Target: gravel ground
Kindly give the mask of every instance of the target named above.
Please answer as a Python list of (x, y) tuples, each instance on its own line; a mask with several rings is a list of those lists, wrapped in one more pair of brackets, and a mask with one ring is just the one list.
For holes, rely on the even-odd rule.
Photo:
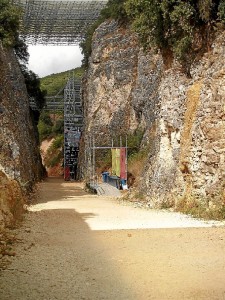
[(180, 214), (140, 209), (129, 205), (123, 205), (111, 197), (100, 197), (85, 193), (79, 183), (67, 183), (59, 179), (50, 178), (40, 185), (39, 196), (36, 203), (30, 207), (22, 227), (18, 230), (16, 243), (11, 251), (15, 255), (5, 255), (2, 259), (11, 261), (8, 267), (0, 272), (0, 300), (48, 300), (57, 299), (61, 300), (100, 299), (120, 300), (173, 299), (225, 299), (225, 227), (220, 223), (199, 221)]

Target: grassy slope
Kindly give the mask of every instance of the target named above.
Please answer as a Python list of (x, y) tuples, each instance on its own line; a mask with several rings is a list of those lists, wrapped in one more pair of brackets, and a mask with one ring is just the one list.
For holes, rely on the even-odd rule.
[(82, 68), (77, 68), (75, 69), (74, 69), (59, 73), (55, 74), (52, 74), (48, 76), (41, 78), (41, 89), (47, 91), (47, 96), (53, 96), (57, 94), (65, 85), (69, 77), (73, 76), (74, 73), (75, 78), (81, 78), (84, 72), (84, 69)]

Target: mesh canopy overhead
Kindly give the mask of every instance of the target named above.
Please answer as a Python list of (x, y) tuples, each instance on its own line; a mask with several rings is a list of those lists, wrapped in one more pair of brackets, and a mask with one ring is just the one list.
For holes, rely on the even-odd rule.
[(13, 0), (14, 4), (18, 5), (22, 10), (22, 16), (20, 32), (21, 37), (29, 44), (68, 45), (77, 45), (84, 37), (89, 26), (92, 25), (99, 16), (101, 10), (109, 0), (75, 0), (71, 1), (67, 0), (66, 1), (54, 0)]

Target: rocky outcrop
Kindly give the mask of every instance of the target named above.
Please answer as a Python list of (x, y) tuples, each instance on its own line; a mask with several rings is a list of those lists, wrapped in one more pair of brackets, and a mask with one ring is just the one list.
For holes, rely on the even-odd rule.
[(225, 93), (224, 87), (225, 81), (225, 75), (223, 62), (225, 58), (224, 31), (218, 35), (214, 43), (210, 52), (206, 54), (199, 62), (192, 66), (191, 71), (192, 78), (190, 79), (180, 73), (175, 63), (172, 68), (164, 72), (158, 89), (160, 102), (159, 114), (157, 121), (157, 134), (159, 142), (158, 150), (154, 154), (152, 158), (153, 163), (149, 162), (149, 167), (146, 171), (143, 183), (143, 187), (148, 189), (147, 194), (150, 200), (155, 204), (177, 196), (192, 195), (198, 198), (206, 198), (210, 201), (221, 199), (224, 201), (224, 175), (225, 117), (224, 113)]
[(28, 97), (23, 77), (13, 51), (9, 49), (4, 49), (0, 44), (0, 186), (0, 228), (4, 227), (6, 223), (8, 225), (23, 205), (23, 200), (27, 192), (31, 190), (35, 182), (41, 178), (43, 174), (43, 167), (42, 167), (38, 144), (35, 135), (34, 127), (30, 113)]
[(162, 58), (159, 53), (144, 53), (138, 44), (136, 36), (127, 28), (120, 28), (115, 21), (109, 21), (104, 23), (97, 29), (93, 39), (92, 54), (83, 84), (83, 99), (85, 111), (85, 121), (84, 142), (87, 149), (90, 138), (94, 136), (97, 144), (101, 145), (109, 142), (111, 138), (134, 132), (138, 128), (144, 129), (145, 133), (143, 138), (142, 145), (147, 151), (147, 158), (138, 182), (138, 190), (146, 196), (151, 206), (158, 206), (162, 203), (168, 202), (186, 194), (193, 195), (199, 198), (207, 198), (214, 202), (217, 198), (223, 199), (224, 177), (225, 118), (224, 113), (225, 91), (225, 73), (224, 64), (225, 56), (224, 31), (219, 33), (210, 51), (191, 67), (191, 78), (187, 77), (181, 70), (179, 65), (175, 60), (169, 70), (164, 67)]

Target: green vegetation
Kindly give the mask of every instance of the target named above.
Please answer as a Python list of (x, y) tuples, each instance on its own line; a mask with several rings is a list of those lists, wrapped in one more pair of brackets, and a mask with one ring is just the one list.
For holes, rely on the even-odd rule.
[[(126, 144), (126, 139), (127, 137), (128, 152), (128, 164), (131, 165), (135, 166), (130, 168), (133, 170), (138, 164), (138, 168), (139, 168), (138, 161), (142, 161), (146, 157), (147, 153), (146, 149), (142, 149), (141, 144), (143, 138), (144, 130), (138, 129), (132, 134), (130, 134), (126, 137), (124, 136), (121, 137), (121, 141), (123, 146), (127, 145)], [(102, 149), (100, 150), (96, 150), (96, 167), (98, 171), (98, 173), (102, 173), (103, 171), (108, 170), (111, 168), (112, 164), (112, 157), (111, 150), (108, 150)], [(116, 138), (115, 136), (114, 143), (117, 147), (120, 143), (117, 138), (117, 142), (116, 143)]]
[[(46, 92), (41, 91), (40, 86), (40, 81), (37, 75), (31, 71), (27, 70), (27, 64), (29, 56), (27, 49), (27, 45), (19, 38), (19, 31), (20, 9), (16, 6), (12, 4), (12, 1), (6, 0), (0, 0), (0, 40), (4, 48), (13, 48), (17, 58), (20, 65), (21, 71), (24, 77), (27, 90), (29, 97), (33, 97), (38, 107), (41, 108), (43, 107), (45, 101), (44, 97)], [(34, 125), (38, 123), (39, 117), (39, 112), (30, 112), (34, 122)]]
[(53, 142), (49, 148), (48, 147), (47, 153), (45, 159), (45, 165), (48, 167), (53, 167), (60, 163), (62, 163), (61, 162), (63, 158), (63, 153), (62, 149), (63, 145), (64, 137), (63, 135), (58, 135)]
[(75, 78), (80, 78), (83, 76), (84, 70), (83, 68), (76, 68), (74, 69), (63, 72), (55, 74), (52, 74), (48, 76), (41, 78), (41, 89), (42, 91), (46, 91), (48, 97), (49, 96), (54, 96), (60, 92), (61, 91), (60, 95), (61, 94), (63, 94), (63, 89), (65, 86), (69, 77), (73, 76), (74, 74)]
[(84, 58), (82, 62), (83, 67), (87, 67), (88, 63), (88, 58), (90, 57), (92, 50), (92, 38), (95, 31), (101, 23), (110, 18), (118, 20), (121, 23), (127, 22), (127, 16), (124, 5), (125, 1), (126, 0), (109, 0), (106, 6), (101, 12), (100, 16), (98, 19), (89, 29), (84, 40), (80, 43), (80, 47), (82, 51)]
[[(196, 1), (192, 0), (185, 1), (179, 0), (152, 0), (148, 1), (142, 0), (127, 0), (125, 4), (125, 8), (134, 29), (139, 35), (141, 45), (146, 49), (154, 47), (161, 50), (164, 57), (170, 53), (171, 53), (180, 61), (183, 66), (185, 71), (189, 73), (190, 65), (200, 51), (204, 51), (206, 47), (211, 41), (208, 33), (213, 33), (214, 25), (215, 21), (225, 21), (224, 14), (224, 0), (219, 1), (205, 0), (200, 0)], [(201, 39), (201, 45), (198, 44)]]
[(218, 8), (218, 15), (220, 19), (224, 24), (225, 22), (225, 0), (221, 0), (219, 5)]
[[(42, 111), (38, 125), (39, 136), (40, 142), (46, 139), (50, 139), (55, 138), (52, 144), (48, 150), (45, 160), (45, 165), (48, 167), (53, 167), (57, 165), (62, 162), (63, 154), (63, 143), (64, 125), (63, 112), (54, 112)], [(47, 96), (63, 95), (63, 91), (69, 77), (73, 75), (76, 78), (81, 78), (84, 72), (84, 68), (77, 68), (71, 70), (47, 76), (40, 79), (42, 92), (44, 90)]]
[(44, 141), (43, 140), (48, 138), (48, 139), (53, 137), (52, 132), (54, 126), (49, 114), (49, 112), (47, 112), (43, 111), (40, 116), (39, 122), (38, 124), (38, 128), (40, 141)]
[(20, 13), (21, 13), (19, 8), (11, 3), (11, 1), (7, 0), (0, 0), (0, 42), (1, 40), (3, 46), (6, 47), (13, 47), (15, 51), (15, 53), (17, 57), (21, 62), (26, 63), (28, 62), (29, 55), (27, 50), (27, 46), (19, 37), (19, 25)]
[(216, 1), (210, 0), (189, 0), (185, 1), (181, 0), (110, 0), (107, 5), (102, 11), (100, 17), (88, 32), (84, 41), (80, 44), (84, 57), (83, 65), (87, 65), (91, 51), (92, 37), (96, 29), (101, 23), (107, 19), (113, 18), (121, 23), (130, 23), (139, 37), (140, 43), (146, 51), (151, 48), (160, 49), (166, 63), (168, 56), (174, 57), (179, 60), (183, 67), (185, 72), (189, 74), (190, 65), (199, 54), (203, 54), (212, 41), (216, 23), (217, 22), (225, 23), (225, 0), (220, 0)]
[(46, 139), (56, 138), (59, 135), (63, 134), (64, 130), (64, 123), (63, 116), (62, 112), (60, 112), (50, 113), (46, 111), (42, 111), (38, 124), (38, 129), (40, 142)]
[[(140, 129), (139, 129), (134, 132), (134, 134), (128, 136), (128, 173), (134, 180), (138, 180), (140, 176), (146, 162), (149, 152), (149, 146), (143, 146), (142, 143), (143, 139), (144, 131)], [(138, 195), (138, 198), (141, 199), (141, 195)]]
[(129, 134), (127, 137), (127, 143), (129, 148), (128, 149), (128, 159), (133, 156), (137, 155), (141, 150), (141, 143), (143, 138), (144, 132), (145, 131), (141, 129), (137, 129), (133, 134)]
[[(69, 77), (73, 75), (77, 78), (81, 78), (84, 72), (84, 68), (77, 68), (71, 70), (47, 76), (40, 79), (40, 84), (42, 92), (47, 96), (54, 96), (57, 94), (63, 95), (63, 90), (66, 84)], [(39, 136), (41, 142), (45, 139), (55, 138), (59, 135), (63, 134), (64, 126), (63, 116), (62, 112), (56, 112), (52, 113), (45, 111), (43, 111), (40, 116), (40, 119), (38, 125)]]
[(11, 2), (7, 0), (0, 0), (0, 39), (2, 42), (4, 46), (14, 46), (18, 37), (19, 20), (20, 12), (17, 7), (11, 4)]
[(46, 91), (42, 91), (40, 87), (40, 80), (38, 76), (33, 72), (29, 70), (28, 70), (26, 66), (21, 64), (20, 66), (21, 68), (22, 73), (24, 77), (27, 90), (29, 97), (35, 98), (34, 99), (38, 108), (42, 109), (44, 105), (45, 101), (45, 99)]

